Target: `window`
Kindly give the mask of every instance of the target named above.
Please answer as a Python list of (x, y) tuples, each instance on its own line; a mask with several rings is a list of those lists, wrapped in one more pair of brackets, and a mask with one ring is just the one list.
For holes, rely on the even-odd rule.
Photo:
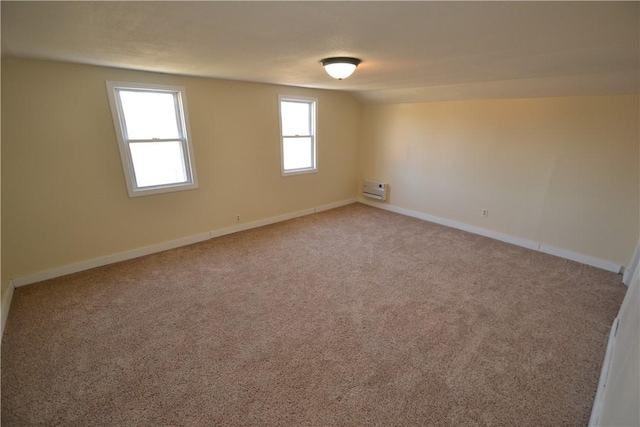
[(281, 152), (282, 176), (313, 172), (317, 172), (316, 126), (316, 99), (279, 96), (281, 135)]
[(197, 183), (192, 151), (188, 132), (185, 89), (181, 87), (139, 84), (135, 83), (107, 82), (108, 93), (127, 186), (130, 197), (197, 188)]

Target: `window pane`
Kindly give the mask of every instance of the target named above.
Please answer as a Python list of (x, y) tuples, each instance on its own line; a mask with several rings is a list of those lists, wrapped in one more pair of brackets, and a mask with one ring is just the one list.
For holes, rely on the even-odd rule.
[(307, 137), (308, 138), (283, 138), (283, 146), (284, 168), (286, 170), (312, 168), (313, 166), (313, 158), (312, 139)]
[(165, 139), (178, 138), (180, 137), (176, 115), (175, 100), (174, 93), (160, 92), (136, 91), (119, 90), (118, 92), (121, 100), (127, 133), (129, 139), (151, 139), (156, 138)]
[(184, 159), (182, 145), (181, 141), (169, 141), (171, 142), (133, 143), (129, 143), (135, 175), (135, 179), (138, 187), (145, 187), (181, 183), (188, 182)]
[(281, 101), (282, 132), (283, 136), (311, 135), (310, 111), (311, 105), (306, 102), (297, 102)]

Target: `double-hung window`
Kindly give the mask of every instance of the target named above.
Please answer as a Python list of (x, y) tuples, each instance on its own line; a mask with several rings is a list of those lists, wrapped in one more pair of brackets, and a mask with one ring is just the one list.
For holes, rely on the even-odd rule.
[(186, 104), (186, 92), (183, 87), (152, 85), (134, 83), (106, 82), (127, 186), (130, 197), (197, 188), (197, 182), (193, 154), (189, 137)]
[(311, 98), (279, 96), (279, 101), (281, 136), (281, 170), (283, 176), (296, 174), (317, 172), (316, 109), (317, 99)]

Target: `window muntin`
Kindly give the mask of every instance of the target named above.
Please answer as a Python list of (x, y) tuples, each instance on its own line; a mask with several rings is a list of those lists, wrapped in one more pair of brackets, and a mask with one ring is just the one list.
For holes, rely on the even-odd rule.
[(180, 87), (112, 82), (107, 82), (108, 91), (128, 190), (130, 197), (197, 188), (197, 184), (191, 146), (188, 136), (186, 106), (186, 94), (184, 88)]
[(316, 124), (316, 99), (311, 98), (291, 97), (279, 96), (281, 135), (282, 175), (288, 175), (313, 172), (317, 171)]

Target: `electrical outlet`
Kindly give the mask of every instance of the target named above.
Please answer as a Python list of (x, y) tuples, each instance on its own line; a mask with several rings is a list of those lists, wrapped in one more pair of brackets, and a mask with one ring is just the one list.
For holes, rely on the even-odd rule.
[(482, 209), (481, 214), (484, 217), (488, 217), (489, 210), (487, 209)]
[(240, 222), (241, 221), (241, 217), (240, 214), (236, 214), (235, 219), (236, 217), (236, 222)]

